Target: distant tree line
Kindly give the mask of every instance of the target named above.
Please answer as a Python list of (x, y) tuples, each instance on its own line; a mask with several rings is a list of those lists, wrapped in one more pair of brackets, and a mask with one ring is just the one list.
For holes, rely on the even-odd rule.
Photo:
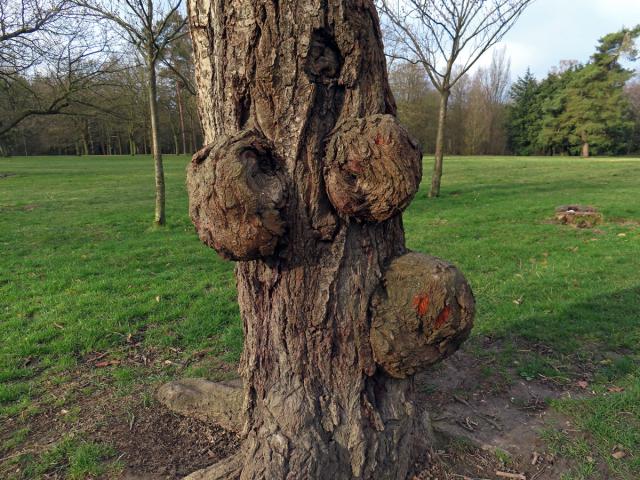
[[(123, 47), (124, 43), (115, 36), (98, 28), (92, 18), (80, 10), (81, 2), (66, 0), (23, 0), (12, 3), (14, 10), (2, 10), (0, 31), (12, 33), (0, 38), (0, 155), (42, 155), (55, 154), (80, 155), (151, 154), (152, 150), (151, 120), (148, 91), (148, 69), (135, 49)], [(174, 34), (157, 59), (158, 139), (162, 153), (192, 153), (202, 145), (202, 136), (194, 95), (191, 45), (184, 19), (178, 11), (171, 11), (165, 29)], [(105, 30), (113, 29), (104, 21)]]
[[(488, 66), (479, 68), (472, 74), (464, 75), (451, 90), (448, 106), (448, 118), (445, 126), (444, 149), (450, 155), (502, 155), (507, 153), (507, 140), (506, 118), (509, 100), (510, 64), (503, 49), (495, 52)], [(398, 63), (392, 62), (390, 66), (390, 80), (397, 104), (400, 118), (403, 123), (421, 144), (425, 152), (431, 153), (435, 151), (438, 125), (437, 119), (440, 106), (440, 94), (430, 84), (421, 66), (406, 62)]]
[[(511, 85), (509, 63), (504, 50), (495, 51), (490, 64), (462, 77), (451, 93), (444, 145), (446, 153), (456, 155), (623, 155), (640, 153), (640, 81), (634, 78), (634, 71), (624, 67), (624, 61), (631, 62), (636, 60), (637, 53), (634, 41), (640, 34), (640, 26), (607, 35), (600, 40), (595, 53), (587, 63), (581, 64), (575, 61), (563, 61), (543, 79), (538, 80), (528, 71)], [(438, 125), (439, 96), (419, 66), (408, 62), (397, 62), (392, 60), (389, 67), (391, 84), (395, 95), (401, 120), (422, 145), (425, 152), (434, 152)]]
[[(19, 10), (3, 12), (1, 30), (7, 33), (0, 40), (0, 155), (95, 154), (152, 154), (151, 120), (148, 94), (148, 73), (137, 51), (120, 48), (116, 51), (108, 48), (112, 38), (102, 38), (100, 32), (80, 33), (86, 26), (69, 14), (81, 0), (21, 0)], [(636, 60), (635, 40), (640, 34), (640, 26), (610, 34), (600, 39), (596, 51), (588, 62), (564, 61), (540, 81), (528, 72), (511, 84), (509, 61), (504, 50), (495, 51), (489, 64), (462, 75), (449, 92), (443, 150), (452, 155), (619, 155), (640, 153), (640, 83), (624, 63)], [(190, 41), (182, 15), (175, 10), (167, 22), (185, 30), (164, 48), (157, 64), (158, 140), (163, 153), (192, 153), (202, 145), (203, 139), (196, 106)], [(433, 85), (423, 65), (392, 56), (389, 65), (390, 82), (398, 105), (399, 117), (428, 153), (435, 153), (442, 94)], [(29, 26), (40, 29), (36, 37), (30, 31)]]
[[(143, 93), (146, 87), (143, 66), (133, 65), (123, 68), (121, 63), (119, 69), (94, 80), (93, 86), (71, 99), (71, 104), (57, 115), (33, 115), (5, 134), (0, 141), (0, 154), (11, 155), (45, 155), (54, 154), (77, 155), (151, 154), (150, 121), (148, 98)], [(202, 136), (194, 96), (168, 69), (160, 69), (158, 89), (159, 117), (159, 142), (163, 153), (192, 153), (202, 145)], [(32, 102), (25, 90), (43, 89), (42, 85), (49, 83), (52, 78), (45, 76), (31, 79), (23, 78), (25, 88), (13, 85), (9, 88), (0, 83), (0, 115)]]

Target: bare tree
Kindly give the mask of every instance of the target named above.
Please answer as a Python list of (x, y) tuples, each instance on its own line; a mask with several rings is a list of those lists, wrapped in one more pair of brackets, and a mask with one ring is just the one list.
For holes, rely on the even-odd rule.
[[(207, 145), (195, 155), (188, 170), (190, 213), (201, 239), (227, 259), (235, 260), (239, 302), (244, 324), (244, 349), (240, 370), (244, 383), (244, 415), (234, 423), (243, 424), (244, 446), (238, 457), (207, 472), (203, 478), (283, 479), (404, 479), (411, 467), (415, 450), (427, 437), (423, 415), (416, 411), (413, 375), (452, 353), (470, 332), (473, 314), (473, 295), (461, 274), (450, 263), (406, 250), (401, 215), (417, 191), (422, 175), (422, 152), (395, 118), (396, 107), (388, 82), (377, 14), (372, 0), (233, 0), (189, 0), (189, 12), (195, 55), (199, 107)], [(200, 405), (220, 404), (211, 396)]]
[(102, 76), (119, 68), (109, 53), (106, 39), (96, 31), (87, 32), (87, 26), (75, 15), (68, 0), (25, 0), (13, 2), (0, 2), (0, 89), (5, 96), (0, 103), (0, 137), (6, 134), (28, 118), (37, 115), (58, 115), (69, 112), (72, 107), (79, 104), (87, 91), (96, 88)]
[(49, 34), (67, 32), (63, 20), (70, 12), (71, 4), (69, 0), (0, 0), (0, 81), (24, 71), (35, 65), (45, 53), (50, 45), (45, 40), (45, 32)]
[(158, 135), (159, 125), (157, 66), (169, 44), (186, 34), (186, 18), (179, 18), (176, 22), (176, 16), (182, 5), (182, 0), (72, 0), (78, 5), (86, 9), (90, 15), (111, 22), (122, 34), (125, 41), (136, 49), (146, 68), (151, 126), (151, 139), (155, 170), (155, 187), (156, 191), (155, 208), (155, 225), (162, 225), (166, 224), (165, 203), (165, 183), (162, 156)]
[(388, 47), (391, 56), (422, 65), (434, 86), (440, 94), (440, 102), (433, 174), (429, 197), (439, 196), (443, 165), (444, 136), (448, 103), (452, 88), (472, 67), (486, 51), (499, 42), (533, 0), (378, 0), (379, 8), (386, 21), (386, 31), (390, 43)]
[[(510, 62), (505, 53), (505, 48), (493, 50), (492, 61), (488, 66), (478, 68), (471, 77), (469, 82), (459, 81), (452, 91), (467, 82), (467, 99), (465, 112), (462, 123), (465, 141), (465, 152), (472, 155), (485, 154), (504, 154), (506, 146), (506, 133), (504, 125), (505, 120), (504, 116), (507, 100), (507, 90), (510, 80)], [(452, 127), (451, 115), (447, 126)], [(455, 102), (453, 94), (451, 101)]]
[[(161, 71), (161, 76), (171, 79), (174, 85), (175, 93), (175, 99), (178, 111), (179, 127), (179, 133), (181, 140), (181, 153), (186, 154), (187, 150), (185, 113), (186, 108), (184, 94), (195, 96), (194, 75), (192, 53), (193, 49), (189, 36), (183, 36), (170, 44), (167, 49), (161, 60), (164, 68)], [(174, 21), (179, 22), (184, 21), (180, 15), (175, 15)]]

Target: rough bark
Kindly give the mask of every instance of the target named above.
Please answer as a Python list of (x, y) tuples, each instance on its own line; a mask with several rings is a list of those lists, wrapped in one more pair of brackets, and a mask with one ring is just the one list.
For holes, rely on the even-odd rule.
[(440, 102), (438, 120), (438, 125), (436, 139), (434, 165), (431, 185), (429, 193), (429, 197), (438, 197), (440, 193), (441, 180), (443, 172), (444, 142), (444, 137), (446, 122), (448, 103), (450, 92), (447, 90), (440, 92)]
[[(196, 155), (187, 172), (191, 215), (202, 239), (226, 257), (241, 260), (236, 267), (239, 302), (244, 325), (245, 344), (240, 370), (244, 383), (244, 434), (242, 479), (403, 479), (410, 469), (414, 440), (424, 434), (422, 417), (415, 413), (413, 380), (392, 378), (376, 365), (370, 343), (371, 299), (390, 260), (406, 253), (400, 214), (418, 188), (421, 153), (394, 120), (395, 105), (389, 89), (377, 15), (371, 0), (189, 0), (189, 13), (195, 53), (199, 108), (207, 146)], [(358, 145), (349, 145), (357, 131)]]
[(239, 480), (244, 460), (242, 453), (237, 453), (207, 468), (194, 472), (183, 479), (184, 480)]
[(190, 215), (202, 240), (226, 258), (234, 260), (251, 260), (265, 257), (273, 254), (285, 230), (284, 210), (286, 199), (286, 177), (281, 160), (275, 157), (273, 145), (258, 130), (246, 130), (234, 136), (221, 135), (217, 142), (202, 149), (193, 158), (187, 180), (190, 193)]
[(393, 115), (374, 115), (343, 122), (334, 134), (328, 148), (325, 163), (325, 176), (329, 198), (339, 213), (370, 221), (384, 221), (401, 212), (410, 202), (417, 191), (422, 175), (421, 151)]

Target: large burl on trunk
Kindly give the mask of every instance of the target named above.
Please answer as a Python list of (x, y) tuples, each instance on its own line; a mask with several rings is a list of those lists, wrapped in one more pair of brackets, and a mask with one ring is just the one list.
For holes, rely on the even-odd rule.
[[(400, 214), (416, 193), (421, 177), (421, 152), (395, 118), (395, 105), (389, 88), (377, 15), (371, 0), (189, 0), (189, 14), (195, 53), (200, 113), (208, 145), (195, 156), (187, 172), (191, 215), (201, 238), (226, 258), (237, 260), (236, 275), (245, 340), (240, 370), (244, 385), (242, 479), (403, 479), (410, 469), (414, 442), (424, 435), (421, 417), (415, 410), (412, 375), (391, 375), (376, 363), (370, 337), (374, 315), (380, 335), (390, 335), (378, 313), (395, 311), (371, 306), (375, 292), (378, 306), (385, 303), (384, 273), (391, 261), (407, 253)], [(465, 337), (471, 324), (454, 318), (462, 309), (455, 305), (450, 316), (457, 344)], [(390, 342), (383, 354), (393, 356), (393, 370), (402, 370), (401, 364)], [(397, 288), (422, 288), (427, 283), (409, 282)], [(469, 292), (463, 311), (469, 316)], [(416, 290), (411, 298), (425, 293)]]

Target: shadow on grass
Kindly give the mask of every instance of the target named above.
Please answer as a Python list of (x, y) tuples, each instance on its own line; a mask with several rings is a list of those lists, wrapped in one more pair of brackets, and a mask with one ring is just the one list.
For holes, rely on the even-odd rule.
[[(593, 372), (604, 376), (603, 381), (610, 381), (631, 373), (640, 373), (640, 286), (605, 294), (580, 302), (563, 304), (558, 311), (546, 314), (542, 304), (539, 309), (540, 313), (512, 323), (504, 335), (516, 344), (525, 344), (538, 346), (532, 350), (540, 357), (551, 360), (561, 358), (561, 363), (555, 364), (556, 370), (579, 372)], [(536, 370), (535, 365), (530, 365), (531, 369)], [(543, 369), (544, 362), (538, 366)], [(535, 355), (531, 359), (535, 364)]]
[(448, 197), (461, 197), (477, 195), (490, 195), (491, 198), (499, 198), (506, 197), (512, 200), (520, 195), (556, 193), (561, 196), (563, 192), (576, 190), (582, 192), (587, 191), (603, 183), (603, 178), (595, 176), (587, 179), (568, 178), (556, 181), (535, 182), (519, 181), (514, 181), (514, 179), (508, 179), (503, 182), (495, 183), (477, 184), (449, 191), (444, 190), (443, 194)]

